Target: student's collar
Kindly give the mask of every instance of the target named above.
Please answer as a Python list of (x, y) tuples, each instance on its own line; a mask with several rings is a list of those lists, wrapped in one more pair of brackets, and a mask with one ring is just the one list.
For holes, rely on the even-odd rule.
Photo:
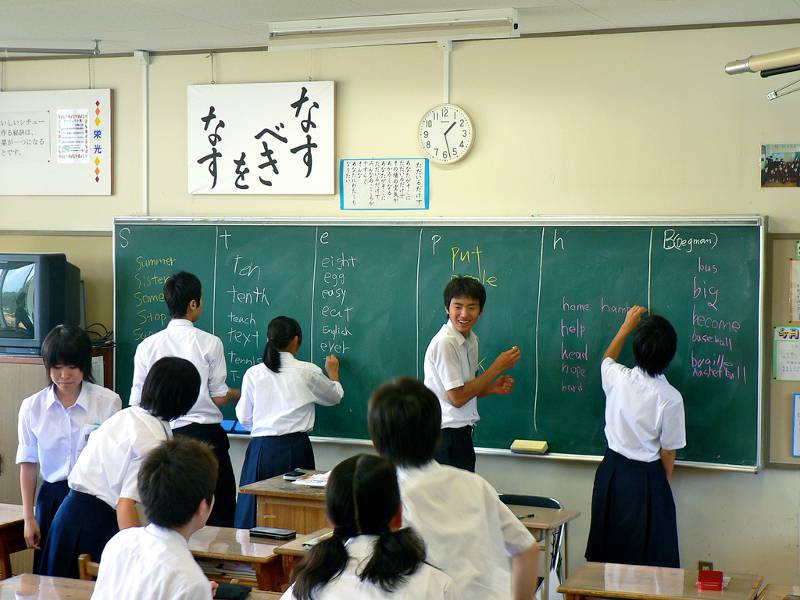
[(470, 329), (468, 336), (464, 336), (463, 334), (456, 330), (449, 318), (445, 325), (449, 330), (450, 334), (455, 336), (459, 340), (462, 345), (467, 342), (470, 337), (475, 334)]
[(178, 532), (172, 529), (162, 527), (150, 522), (145, 528), (145, 531), (153, 536), (164, 540), (178, 542), (184, 546), (188, 546), (187, 540)]
[(166, 327), (194, 327), (194, 323), (190, 320), (185, 318), (172, 318)]
[(421, 473), (429, 471), (438, 467), (439, 465), (435, 460), (431, 460), (425, 464), (414, 466), (399, 466), (396, 468), (397, 476), (399, 481), (405, 481)]
[(367, 535), (363, 534), (351, 538), (344, 543), (350, 556), (360, 559), (368, 557), (372, 554), (374, 545), (378, 538), (378, 535)]
[[(83, 381), (81, 387), (78, 397), (72, 406), (79, 406), (84, 410), (88, 410), (87, 401), (88, 403), (87, 397), (88, 395), (86, 381)], [(56, 403), (60, 403), (56, 391), (56, 384), (51, 382), (48, 391), (46, 405), (48, 409)]]

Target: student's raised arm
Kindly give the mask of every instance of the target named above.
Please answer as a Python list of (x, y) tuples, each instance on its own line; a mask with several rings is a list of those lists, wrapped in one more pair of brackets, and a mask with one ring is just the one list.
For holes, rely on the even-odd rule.
[(603, 358), (610, 358), (615, 361), (618, 359), (627, 338), (635, 329), (648, 309), (642, 306), (634, 305), (628, 311), (624, 320), (615, 336), (612, 340), (605, 352)]

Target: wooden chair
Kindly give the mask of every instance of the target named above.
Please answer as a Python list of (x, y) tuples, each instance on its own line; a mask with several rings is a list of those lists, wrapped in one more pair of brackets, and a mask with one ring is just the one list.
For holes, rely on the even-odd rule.
[(85, 553), (78, 556), (79, 579), (84, 580), (93, 581), (97, 579), (100, 563), (91, 561), (91, 555)]

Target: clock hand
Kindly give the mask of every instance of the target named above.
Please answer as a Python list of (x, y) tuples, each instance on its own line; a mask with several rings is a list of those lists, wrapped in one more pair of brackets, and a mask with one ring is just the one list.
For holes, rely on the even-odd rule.
[(448, 128), (444, 133), (445, 138), (446, 136), (452, 129), (455, 126), (456, 122), (454, 121)]

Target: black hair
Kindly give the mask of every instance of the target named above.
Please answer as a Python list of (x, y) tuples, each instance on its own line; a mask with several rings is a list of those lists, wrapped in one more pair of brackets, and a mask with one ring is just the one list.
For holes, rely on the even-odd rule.
[(196, 300), (198, 304), (201, 302), (202, 292), (202, 286), (198, 277), (192, 273), (181, 271), (171, 275), (164, 284), (163, 291), (164, 298), (172, 318), (179, 318), (184, 317), (187, 313), (189, 304), (192, 300)]
[(658, 315), (649, 315), (641, 320), (633, 335), (633, 352), (635, 364), (651, 376), (659, 375), (665, 370), (675, 355), (677, 346), (677, 336), (674, 328), (668, 320)]
[(314, 546), (294, 572), (294, 597), (300, 600), (313, 600), (315, 591), (343, 573), (348, 561), (348, 553), (343, 542), (353, 537), (363, 534), (378, 536), (372, 555), (366, 565), (358, 571), (359, 579), (380, 586), (385, 592), (392, 592), (414, 573), (425, 560), (425, 549), (423, 541), (411, 528), (390, 532), (390, 523), (400, 507), (400, 496), (395, 467), (389, 460), (378, 456), (361, 454), (342, 461), (331, 471), (326, 490), (326, 506), (329, 518), (335, 527), (332, 537)]
[(147, 374), (142, 390), (140, 406), (153, 415), (163, 420), (171, 420), (186, 414), (198, 399), (201, 381), (199, 373), (195, 366), (188, 360), (176, 357), (163, 357), (154, 363)]
[(373, 392), (368, 404), (368, 426), (370, 435), (378, 452), (400, 466), (420, 466), (432, 460), (436, 447), (441, 435), (441, 408), (436, 395), (421, 382), (412, 378), (401, 377), (386, 383)]
[(456, 276), (449, 281), (444, 290), (444, 304), (446, 309), (449, 309), (451, 300), (457, 297), (467, 297), (478, 301), (482, 312), (486, 299), (486, 290), (482, 283), (474, 277), (466, 276)]
[(84, 380), (94, 383), (91, 364), (91, 342), (86, 331), (74, 325), (57, 325), (47, 334), (42, 345), (41, 354), (49, 379), (49, 370), (57, 365), (72, 366), (79, 368), (82, 372)]
[(191, 520), (202, 500), (206, 500), (210, 507), (213, 500), (218, 472), (218, 462), (209, 445), (185, 436), (178, 436), (173, 439), (165, 441), (148, 453), (138, 473), (137, 485), (147, 517), (152, 522), (161, 527), (175, 529), (184, 526)]
[(262, 359), (264, 364), (271, 370), (277, 374), (280, 370), (280, 351), (285, 351), (295, 336), (302, 342), (302, 332), (299, 324), (295, 319), (285, 316), (279, 316), (272, 319), (269, 324), (267, 330), (267, 340)]

